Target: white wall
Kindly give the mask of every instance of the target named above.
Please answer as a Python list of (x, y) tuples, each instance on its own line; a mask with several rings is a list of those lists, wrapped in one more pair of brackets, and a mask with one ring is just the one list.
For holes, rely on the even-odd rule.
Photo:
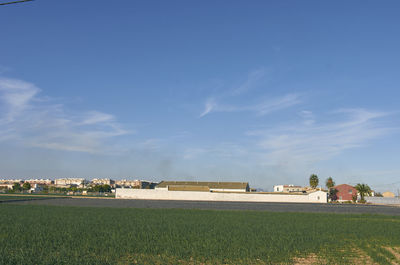
[(151, 189), (153, 190), (139, 189), (124, 189), (116, 188), (116, 198), (125, 199), (137, 199), (160, 200), (182, 200), (205, 201), (231, 201), (254, 202), (288, 202), (311, 203), (327, 203), (327, 193), (322, 191), (317, 191), (310, 194), (301, 195), (275, 194), (251, 193), (231, 193), (209, 192), (185, 191), (175, 191), (159, 190)]
[(365, 199), (368, 203), (380, 204), (395, 205), (400, 205), (400, 197), (393, 197), (395, 198), (387, 197), (374, 197), (366, 196)]
[(214, 188), (210, 188), (210, 191), (226, 192), (246, 192), (246, 189), (224, 189)]

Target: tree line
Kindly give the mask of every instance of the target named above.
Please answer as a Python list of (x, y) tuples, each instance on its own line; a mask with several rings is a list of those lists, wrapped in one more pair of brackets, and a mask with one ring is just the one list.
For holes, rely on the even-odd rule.
[[(372, 189), (366, 184), (362, 183), (358, 183), (354, 188), (355, 188), (360, 196), (360, 200), (359, 202), (363, 203), (367, 202), (365, 200), (365, 196), (371, 196), (372, 192)], [(333, 187), (335, 187), (335, 183), (332, 177), (328, 177), (325, 182), (325, 186), (327, 187), (328, 191), (328, 198), (332, 201), (337, 201), (337, 196), (338, 190)], [(310, 186), (314, 189), (318, 186), (319, 182), (319, 177), (315, 174), (311, 174), (309, 178), (309, 182)], [(356, 202), (357, 201), (357, 197), (356, 195), (354, 199), (353, 197), (353, 201)]]

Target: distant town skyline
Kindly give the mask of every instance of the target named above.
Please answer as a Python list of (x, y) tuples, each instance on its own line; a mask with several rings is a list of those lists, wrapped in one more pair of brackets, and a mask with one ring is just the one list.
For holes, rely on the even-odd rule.
[(399, 138), (400, 56), (399, 1), (374, 2), (356, 1), (347, 2), (239, 1), (201, 2), (170, 1), (122, 2), (114, 5), (108, 1), (87, 1), (78, 3), (38, 0), (16, 5), (0, 6), (2, 33), (0, 64), (0, 177), (81, 176), (107, 177), (118, 179), (131, 175), (150, 180), (246, 181), (255, 187), (271, 190), (274, 185), (285, 184), (306, 185), (311, 174), (318, 174), (322, 186), (329, 175), (338, 183), (368, 183), (372, 189), (396, 192), (400, 187)]

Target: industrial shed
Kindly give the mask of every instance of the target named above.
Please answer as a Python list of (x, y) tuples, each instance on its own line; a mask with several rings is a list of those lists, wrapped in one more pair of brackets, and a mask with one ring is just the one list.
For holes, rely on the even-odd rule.
[(215, 192), (249, 192), (250, 190), (248, 182), (209, 182), (187, 181), (162, 181), (154, 188), (158, 190), (181, 191), (194, 191)]

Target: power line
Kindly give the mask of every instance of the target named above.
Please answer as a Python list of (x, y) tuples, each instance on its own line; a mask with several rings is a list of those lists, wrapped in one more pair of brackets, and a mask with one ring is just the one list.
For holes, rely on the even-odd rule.
[(16, 1), (10, 2), (0, 3), (0, 5), (6, 5), (19, 3), (33, 1), (35, 0), (18, 0), (20, 1)]

